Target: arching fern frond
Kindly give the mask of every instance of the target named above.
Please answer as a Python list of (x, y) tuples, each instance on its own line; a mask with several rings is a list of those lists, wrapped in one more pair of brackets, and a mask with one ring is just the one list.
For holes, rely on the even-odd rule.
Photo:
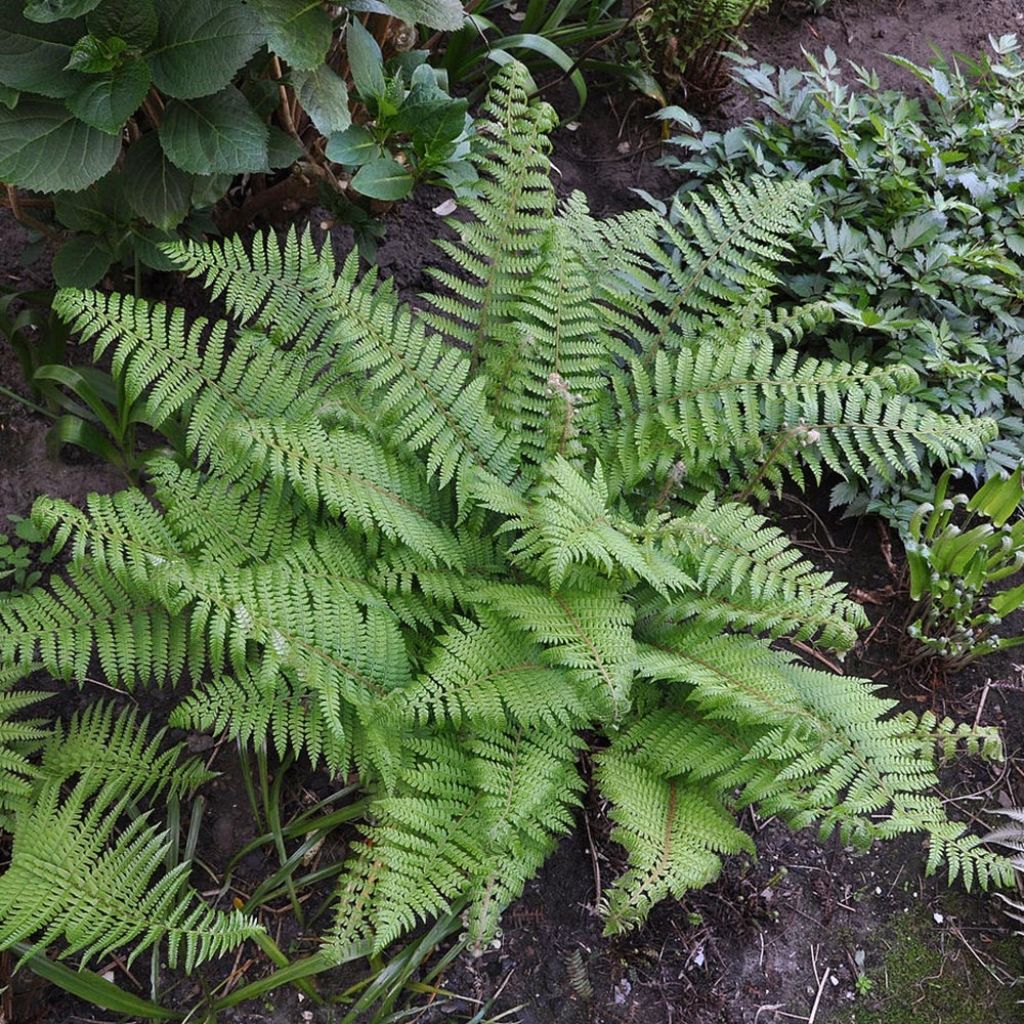
[(315, 512), (323, 508), (333, 516), (342, 516), (368, 530), (379, 529), (389, 538), (398, 540), (435, 563), (458, 564), (459, 548), (451, 532), (438, 525), (443, 501), (431, 486), (422, 465), (405, 460), (373, 443), (368, 437), (345, 430), (326, 431), (315, 418), (293, 421), (238, 419), (223, 438), (227, 455), (224, 471), (233, 479), (254, 475), (263, 476), (276, 485), (288, 483), (303, 502)]
[[(266, 329), (276, 345), (311, 349), (328, 334), (333, 321), (332, 312), (335, 283), (335, 265), (330, 246), (317, 246), (309, 234), (293, 228), (281, 237), (268, 234), (246, 240), (236, 237), (199, 242), (183, 241), (162, 245), (163, 252), (188, 276), (201, 280), (212, 300), (222, 300), (230, 314), (244, 326)], [(342, 272), (347, 277), (354, 278), (359, 259), (354, 251)]]
[(149, 589), (133, 586), (90, 563), (70, 565), (65, 577), (52, 580), (47, 589), (37, 588), (0, 603), (0, 664), (17, 665), (26, 674), (39, 663), (55, 677), (69, 681), (86, 678), (92, 657), (96, 656), (108, 681), (129, 687), (139, 682), (161, 683), (178, 679), (190, 653), (187, 618), (181, 616), (185, 601), (171, 601), (169, 607), (154, 600)]
[(579, 744), (570, 733), (533, 729), (528, 732), (485, 733), (463, 745), (442, 738), (414, 744), (415, 759), (396, 795), (375, 801), (374, 813), (380, 822), (371, 831), (374, 883), (370, 900), (364, 903), (343, 902), (337, 929), (338, 935), (358, 934), (359, 924), (349, 916), (371, 917), (374, 948), (380, 950), (418, 921), (445, 910), (460, 896), (470, 899), (465, 916), (471, 939), (479, 944), (492, 937), (500, 910), (518, 894), (552, 849), (556, 838), (571, 828), (571, 810), (580, 782), (573, 763)]
[(616, 719), (628, 709), (636, 662), (636, 652), (632, 633), (633, 611), (614, 584), (597, 582), (585, 590), (566, 590), (553, 595), (538, 587), (500, 583), (487, 584), (477, 589), (476, 598), (494, 612), (513, 621), (543, 644), (552, 663), (562, 665), (587, 689), (594, 717)]
[(149, 737), (149, 716), (140, 721), (136, 710), (120, 708), (111, 702), (96, 702), (72, 717), (66, 728), (58, 724), (43, 745), (37, 774), (42, 782), (60, 783), (80, 775), (83, 795), (89, 795), (115, 779), (119, 795), (129, 795), (134, 800), (159, 792), (180, 798), (215, 776), (194, 758), (182, 760), (183, 744), (178, 744), (161, 751), (166, 732), (163, 728)]
[(775, 637), (785, 635), (802, 640), (811, 639), (837, 650), (849, 650), (867, 619), (861, 607), (846, 597), (844, 584), (834, 581), (829, 573), (816, 570), (782, 532), (745, 504), (720, 502), (710, 493), (685, 515), (663, 520), (644, 529), (644, 536), (656, 539), (696, 581), (698, 594), (673, 599), (669, 606), (659, 605), (653, 616), (677, 620), (694, 615), (707, 623), (727, 623)]
[(334, 773), (341, 773), (349, 767), (353, 754), (347, 735), (340, 742), (335, 729), (330, 729), (324, 718), (323, 705), (314, 692), (297, 682), (294, 673), (265, 660), (250, 670), (215, 679), (184, 699), (173, 711), (169, 719), (171, 726), (204, 730), (214, 734), (223, 732), (240, 743), (263, 749), (270, 743), (282, 759), (291, 751), (297, 756), (304, 753), (315, 768), (323, 760)]
[(544, 258), (543, 250), (555, 209), (555, 195), (551, 184), (547, 134), (556, 122), (551, 107), (529, 103), (531, 83), (525, 67), (508, 65), (499, 72), (480, 113), (474, 157), (479, 174), (479, 196), (463, 199), (475, 219), (451, 223), (459, 237), (454, 243), (443, 238), (436, 243), (457, 265), (460, 273), (433, 270), (434, 277), (451, 292), (430, 298), (438, 313), (426, 317), (438, 330), (460, 343), (471, 355), (473, 366), (489, 366), (492, 355), (500, 362), (502, 350), (520, 340), (515, 319), (524, 288), (530, 287)]
[(610, 250), (621, 252), (632, 287), (627, 291), (617, 289), (608, 296), (621, 311), (632, 335), (638, 340), (645, 363), (651, 363), (661, 351), (675, 352), (688, 345), (701, 329), (703, 318), (727, 316), (753, 293), (766, 291), (776, 282), (774, 267), (790, 249), (789, 241), (811, 200), (811, 190), (805, 182), (763, 180), (748, 185), (727, 180), (675, 206), (677, 225), (652, 215), (642, 220), (633, 215), (608, 222), (605, 236)]
[(253, 937), (262, 929), (239, 911), (217, 912), (186, 887), (187, 863), (165, 872), (167, 838), (139, 816), (120, 827), (130, 799), (116, 796), (117, 787), (106, 786), (97, 793), (87, 777), (62, 798), (60, 783), (49, 781), (37, 789), (34, 802), (18, 813), (10, 864), (0, 878), (0, 949), (7, 949), (17, 942), (29, 942), (31, 955), (60, 938), (67, 944), (61, 956), (79, 955), (83, 963), (98, 960), (124, 944), (133, 946), (129, 962), (156, 943), (165, 943), (168, 964), (191, 970)]
[(522, 501), (499, 490), (494, 501), (488, 499), (494, 491), (482, 485), (478, 491), (481, 501), (497, 511), (513, 515), (505, 529), (514, 529), (518, 537), (508, 548), (513, 561), (531, 575), (546, 581), (552, 590), (560, 590), (568, 581), (578, 586), (589, 578), (590, 573), (579, 568), (596, 569), (609, 576), (624, 572), (646, 582), (663, 595), (692, 586), (693, 582), (674, 562), (653, 546), (640, 544), (632, 535), (638, 532), (632, 523), (622, 519), (609, 508), (609, 493), (600, 463), (595, 466), (592, 480), (587, 480), (564, 458), (557, 456), (544, 465), (534, 495)]
[(28, 797), (37, 774), (37, 768), (30, 758), (40, 747), (50, 734), (50, 726), (44, 718), (23, 718), (20, 713), (49, 698), (51, 694), (36, 690), (13, 690), (14, 685), (22, 678), (22, 672), (15, 670), (0, 670), (0, 828), (8, 829), (11, 823), (8, 816), (12, 810)]
[(632, 759), (606, 754), (601, 757), (597, 770), (597, 780), (603, 794), (612, 802), (613, 839), (625, 847), (631, 867), (605, 893), (605, 934), (617, 934), (643, 921), (654, 904), (670, 895), (678, 898), (687, 891), (710, 884), (720, 873), (722, 855), (754, 850), (750, 838), (738, 828), (724, 808), (692, 785), (652, 773)]
[(460, 621), (441, 636), (421, 675), (412, 686), (395, 693), (401, 711), (423, 723), (470, 725), (490, 731), (501, 729), (513, 723), (525, 728), (539, 726), (574, 728), (589, 719), (588, 696), (580, 681), (550, 663), (541, 646), (525, 635), (486, 620), (482, 623)]

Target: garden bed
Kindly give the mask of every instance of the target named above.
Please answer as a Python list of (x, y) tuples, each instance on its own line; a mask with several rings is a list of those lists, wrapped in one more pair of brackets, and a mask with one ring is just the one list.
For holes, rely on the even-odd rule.
[[(759, 859), (732, 858), (719, 882), (679, 903), (662, 903), (640, 931), (605, 939), (595, 905), (602, 881), (622, 869), (621, 852), (610, 840), (606, 808), (591, 801), (579, 816), (584, 827), (564, 843), (504, 918), (502, 934), (480, 958), (461, 957), (442, 977), (445, 994), (423, 999), (418, 1021), (468, 1020), (487, 1003), (485, 1019), (540, 1024), (627, 1021), (655, 1024), (779, 1024), (796, 1019), (821, 1024), (969, 1024), (982, 1013), (989, 1024), (1016, 1024), (1024, 991), (1005, 986), (1024, 974), (1020, 943), (1010, 938), (996, 901), (924, 879), (921, 841), (907, 838), (861, 856), (748, 814), (744, 824), (757, 833)], [(968, 671), (948, 679), (920, 666), (905, 670), (901, 637), (907, 610), (901, 562), (891, 556), (891, 539), (879, 520), (838, 521), (823, 493), (780, 501), (777, 520), (810, 558), (848, 583), (872, 622), (842, 670), (880, 681), (908, 707), (1003, 729), (1009, 759), (1004, 766), (965, 762), (945, 781), (956, 816), (969, 820), (986, 807), (1024, 805), (1024, 672), (1013, 656), (985, 658)], [(877, 69), (884, 82), (909, 87), (913, 82), (881, 55), (894, 52), (925, 63), (931, 41), (945, 51), (978, 52), (988, 36), (1024, 29), (1024, 0), (909, 0), (905, 3), (837, 0), (826, 17), (761, 16), (747, 37), (754, 56), (779, 65), (799, 64), (802, 47), (816, 53), (829, 44), (837, 54)], [(609, 215), (639, 204), (634, 187), (665, 197), (674, 179), (655, 164), (660, 138), (631, 97), (597, 96), (576, 123), (559, 129), (553, 158), (562, 191), (584, 190), (595, 213)], [(89, 459), (55, 462), (44, 451), (45, 422), (0, 397), (0, 516), (26, 514), (35, 496), (46, 493), (78, 502), (91, 490), (113, 491), (121, 482), (114, 471)], [(428, 249), (443, 226), (435, 209), (444, 195), (425, 187), (393, 211), (377, 262), (406, 294), (427, 288)], [(226, 757), (211, 764), (229, 773), (211, 786), (199, 857), (216, 869), (253, 834), (244, 797)], [(118, 1019), (78, 1005), (24, 975), (18, 983), (15, 1021), (54, 1024), (65, 1021)], [(224, 1022), (326, 1022), (335, 1019), (285, 988), (221, 1017)], [(0, 221), (0, 275), (9, 283), (26, 283), (14, 261), (22, 230), (5, 215)], [(716, 116), (730, 122), (749, 113), (748, 101), (737, 93), (726, 95)], [(236, 883), (242, 887), (264, 875), (270, 860), (255, 855), (241, 865)], [(325, 991), (341, 991), (360, 976), (355, 968), (324, 980)], [(168, 694), (135, 693), (140, 706), (170, 703)], [(187, 1007), (192, 993), (186, 984), (170, 991), (168, 1000)], [(19, 380), (7, 352), (0, 357), (3, 381)], [(284, 934), (279, 944), (309, 951), (301, 936)], [(202, 737), (186, 737), (196, 750), (214, 752)], [(247, 982), (267, 971), (255, 956)], [(346, 250), (350, 242), (339, 228), (335, 242)], [(125, 972), (117, 979), (131, 988), (133, 977)]]

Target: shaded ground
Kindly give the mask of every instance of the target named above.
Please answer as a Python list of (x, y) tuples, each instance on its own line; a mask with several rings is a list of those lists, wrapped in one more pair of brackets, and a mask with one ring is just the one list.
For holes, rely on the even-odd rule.
[[(609, 840), (603, 806), (587, 806), (575, 836), (566, 841), (506, 918), (500, 942), (479, 959), (461, 959), (442, 980), (459, 998), (436, 998), (414, 1021), (467, 1020), (499, 991), (489, 1015), (530, 1024), (638, 1021), (648, 1024), (783, 1024), (794, 1019), (833, 1024), (1016, 1024), (1024, 1015), (1001, 983), (1023, 973), (1019, 941), (1009, 940), (996, 903), (924, 880), (921, 842), (913, 838), (861, 856), (748, 815), (745, 823), (756, 835), (760, 859), (733, 859), (719, 883), (679, 904), (659, 905), (644, 930), (624, 938), (604, 939), (594, 906), (598, 886), (621, 869), (621, 853)], [(896, 675), (902, 619), (898, 558), (886, 559), (887, 540), (873, 520), (841, 525), (802, 502), (788, 500), (780, 509), (785, 525), (809, 555), (850, 582), (874, 623), (845, 669), (886, 682), (906, 706), (1002, 727), (1012, 759), (1000, 768), (965, 762), (949, 773), (948, 786), (960, 815), (968, 821), (987, 807), (1024, 802), (1024, 675), (1013, 657), (989, 659), (955, 680), (941, 681), (923, 669)], [(881, 56), (892, 51), (926, 62), (932, 40), (947, 51), (977, 51), (989, 33), (999, 35), (1024, 25), (1024, 0), (836, 0), (828, 15), (804, 17), (798, 1), (756, 20), (748, 37), (752, 54), (776, 64), (799, 63), (801, 46), (817, 51), (830, 44), (840, 56), (875, 66), (889, 84), (906, 85), (905, 75)], [(580, 187), (600, 216), (643, 203), (630, 189), (668, 195), (673, 182), (651, 163), (658, 140), (630, 99), (596, 97), (575, 126), (558, 131), (554, 161), (565, 191)], [(48, 423), (0, 397), (0, 515), (26, 512), (34, 495), (45, 492), (79, 501), (88, 490), (118, 487), (117, 475), (98, 463), (69, 464), (47, 458), (43, 440)], [(378, 262), (407, 294), (427, 287), (430, 242), (442, 228), (434, 209), (444, 194), (425, 189), (394, 211)], [(200, 852), (214, 867), (254, 832), (238, 781), (230, 776), (213, 785)], [(310, 1010), (289, 989), (221, 1018), (229, 1024), (338, 1020), (328, 1011)], [(117, 1019), (47, 995), (25, 977), (18, 1020), (46, 1022)], [(0, 216), (0, 278), (25, 280), (15, 261), (20, 229)], [(260, 854), (241, 867), (239, 885), (266, 874), (269, 862)], [(725, 99), (722, 115), (733, 119), (750, 109), (734, 92)], [(15, 365), (5, 353), (0, 359), (2, 383), (19, 388)], [(266, 971), (255, 959), (245, 981)], [(196, 993), (181, 988), (174, 995), (186, 1004)], [(335, 230), (333, 242), (347, 248), (345, 231)], [(336, 991), (344, 982), (336, 977), (324, 983)], [(225, 755), (216, 765), (227, 770), (233, 759)], [(118, 983), (132, 984), (115, 965)]]

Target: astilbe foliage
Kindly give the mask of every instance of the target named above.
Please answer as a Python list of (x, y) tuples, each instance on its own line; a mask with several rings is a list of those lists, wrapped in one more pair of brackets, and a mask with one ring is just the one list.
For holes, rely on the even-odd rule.
[[(418, 921), (458, 905), (476, 942), (492, 935), (502, 911), (570, 827), (583, 785), (576, 759), (586, 742), (630, 868), (604, 894), (609, 932), (640, 923), (653, 903), (713, 880), (726, 855), (752, 847), (735, 816), (747, 804), (860, 845), (911, 830), (928, 836), (932, 868), (943, 860), (968, 883), (1006, 880), (1008, 867), (947, 817), (934, 789), (936, 760), (964, 749), (999, 756), (991, 735), (900, 712), (867, 681), (816, 672), (772, 644), (787, 637), (845, 650), (865, 618), (837, 584), (808, 564), (746, 499), (823, 472), (913, 474), (927, 455), (958, 456), (978, 438), (977, 424), (921, 411), (910, 397), (912, 373), (773, 355), (776, 340), (810, 331), (828, 312), (819, 306), (777, 315), (768, 310), (772, 269), (807, 197), (802, 185), (733, 186), (695, 206), (686, 240), (651, 211), (596, 222), (578, 195), (559, 206), (548, 176), (549, 110), (528, 100), (522, 68), (505, 68), (486, 105), (475, 156), (486, 184), (445, 250), (458, 270), (442, 272), (424, 310), (400, 304), (392, 286), (298, 234), (168, 248), (168, 256), (227, 306), (229, 320), (209, 323), (130, 297), (64, 290), (56, 306), (76, 331), (112, 360), (130, 398), (144, 397), (154, 422), (184, 421), (187, 450), (150, 466), (147, 489), (90, 498), (84, 509), (43, 498), (34, 517), (71, 556), (66, 572), (48, 585), (0, 604), (0, 658), (10, 679), (38, 668), (73, 682), (97, 662), (110, 686), (192, 683), (170, 723), (215, 730), (326, 766), (335, 777), (358, 771), (373, 811), (339, 886), (337, 919), (325, 948), (340, 958), (380, 949)], [(148, 867), (157, 839), (141, 824), (116, 837), (109, 827), (142, 778), (103, 769), (103, 789), (62, 797), (50, 788), (14, 821), (17, 884), (33, 873), (18, 857), (60, 818), (76, 873), (104, 878), (118, 856)], [(186, 958), (190, 963), (244, 934), (243, 919), (209, 920), (186, 901), (162, 926), (175, 952), (183, 931), (207, 930)], [(64, 935), (72, 950), (95, 951), (96, 935), (77, 931), (79, 901), (66, 893), (34, 921), (42, 943)], [(0, 939), (27, 933), (33, 920), (10, 880), (0, 879)], [(150, 943), (158, 932), (118, 927), (111, 940)], [(157, 887), (139, 907), (164, 913), (165, 890)], [(136, 763), (158, 766), (157, 752), (135, 747)]]

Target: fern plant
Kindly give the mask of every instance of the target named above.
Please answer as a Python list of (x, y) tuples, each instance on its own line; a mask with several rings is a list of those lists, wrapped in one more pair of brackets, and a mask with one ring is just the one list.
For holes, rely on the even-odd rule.
[[(337, 916), (324, 948), (336, 960), (380, 950), (417, 922), (457, 906), (475, 943), (493, 936), (501, 913), (571, 826), (583, 786), (576, 759), (587, 742), (630, 868), (604, 894), (608, 932), (638, 925), (655, 902), (710, 882), (728, 854), (753, 848), (735, 817), (748, 804), (860, 845), (909, 831), (926, 834), (930, 866), (981, 884), (1007, 881), (1011, 869), (948, 817), (934, 790), (936, 761), (961, 749), (999, 757), (994, 735), (897, 711), (869, 682), (815, 672), (772, 643), (784, 637), (848, 649), (865, 617), (829, 576), (814, 569), (746, 499), (830, 470), (845, 475), (915, 473), (930, 455), (957, 459), (986, 433), (987, 425), (923, 411), (907, 394), (916, 382), (905, 370), (773, 356), (776, 338), (797, 338), (829, 317), (822, 305), (778, 315), (769, 310), (772, 269), (808, 195), (799, 183), (728, 187), (694, 206), (685, 234), (647, 210), (597, 222), (578, 196), (557, 204), (547, 156), (551, 109), (528, 100), (524, 70), (503, 68), (486, 106), (475, 157), (484, 185), (444, 249), (453, 265), (418, 309), (400, 303), (391, 284), (297, 235), (168, 247), (167, 255), (225, 305), (229, 318), (212, 322), (126, 296), (62, 290), (56, 309), (113, 367), (153, 423), (186, 421), (182, 459), (151, 462), (147, 489), (90, 498), (83, 509), (41, 498), (33, 518), (70, 556), (63, 577), (0, 605), (0, 659), (12, 678), (37, 667), (72, 682), (97, 663), (110, 686), (191, 683), (170, 724), (225, 732), (243, 742), (359, 776), (372, 810), (338, 887)], [(14, 822), (15, 844), (27, 852), (63, 813), (71, 857), (103, 884), (109, 863), (95, 851), (139, 846), (143, 866), (156, 839), (108, 830), (125, 797), (107, 788), (85, 815), (76, 789), (59, 804), (54, 793)], [(245, 923), (187, 911), (163, 916), (171, 947), (188, 928), (203, 932), (187, 964), (244, 935)], [(11, 882), (0, 881), (0, 942), (29, 920)], [(53, 940), (80, 900), (39, 917), (40, 942)], [(112, 939), (148, 942), (152, 933), (112, 929)], [(27, 892), (33, 867), (26, 859), (13, 879)], [(96, 940), (64, 929), (74, 951)]]

